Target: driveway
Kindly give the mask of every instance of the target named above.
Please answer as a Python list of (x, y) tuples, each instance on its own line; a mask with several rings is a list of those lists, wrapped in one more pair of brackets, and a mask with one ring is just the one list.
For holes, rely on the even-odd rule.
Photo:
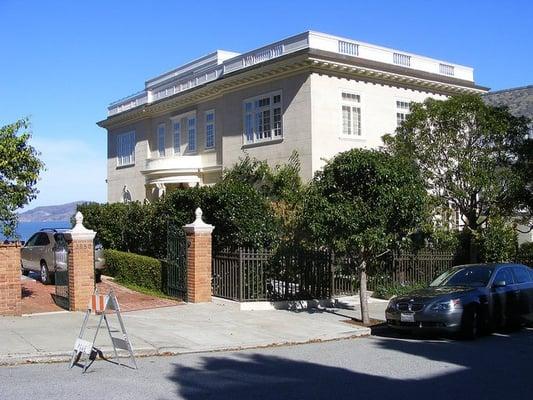
[[(49, 312), (65, 311), (54, 303), (52, 294), (55, 294), (55, 285), (43, 285), (39, 280), (37, 273), (30, 272), (29, 276), (22, 276), (22, 314), (35, 314)], [(177, 300), (160, 298), (133, 291), (115, 283), (109, 278), (103, 277), (102, 282), (97, 284), (97, 286), (101, 293), (107, 293), (110, 289), (114, 290), (116, 294), (123, 312), (141, 310), (179, 305), (184, 303)]]

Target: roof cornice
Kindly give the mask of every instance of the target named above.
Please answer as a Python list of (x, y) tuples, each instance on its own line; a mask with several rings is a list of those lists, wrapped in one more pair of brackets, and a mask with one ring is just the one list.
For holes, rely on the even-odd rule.
[(142, 105), (109, 117), (97, 123), (101, 128), (110, 128), (132, 123), (150, 117), (166, 113), (174, 109), (182, 108), (246, 87), (305, 72), (311, 73), (316, 72), (386, 84), (448, 95), (467, 93), (485, 93), (488, 89), (468, 81), (436, 75), (407, 68), (397, 67), (377, 62), (369, 62), (356, 57), (343, 55), (310, 49), (306, 49), (260, 63), (246, 69), (227, 74), (219, 80), (212, 81), (166, 98), (147, 104)]

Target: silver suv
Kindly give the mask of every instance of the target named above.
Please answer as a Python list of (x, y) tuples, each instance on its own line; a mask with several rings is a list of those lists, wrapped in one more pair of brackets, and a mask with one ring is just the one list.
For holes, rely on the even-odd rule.
[[(45, 228), (34, 234), (30, 238), (21, 249), (21, 267), (23, 275), (28, 275), (29, 271), (33, 271), (40, 272), (41, 280), (43, 284), (50, 284), (54, 283), (54, 275), (57, 270), (67, 270), (67, 243), (64, 234), (70, 231), (69, 229), (55, 229)], [(104, 250), (102, 245), (95, 241), (94, 253), (95, 265), (95, 274), (97, 281), (105, 267)]]

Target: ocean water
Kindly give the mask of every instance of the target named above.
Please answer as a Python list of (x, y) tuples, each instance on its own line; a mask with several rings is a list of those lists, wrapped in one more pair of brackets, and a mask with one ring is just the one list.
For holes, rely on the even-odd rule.
[[(22, 241), (26, 241), (36, 232), (44, 228), (70, 228), (72, 224), (68, 221), (54, 221), (52, 222), (19, 222), (16, 230), (17, 234)], [(0, 240), (5, 240), (5, 238), (0, 231)]]

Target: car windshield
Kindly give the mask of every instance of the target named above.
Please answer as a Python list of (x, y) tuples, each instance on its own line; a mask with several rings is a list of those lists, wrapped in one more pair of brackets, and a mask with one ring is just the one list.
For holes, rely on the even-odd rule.
[(454, 286), (483, 287), (487, 285), (490, 279), (494, 269), (493, 267), (461, 267), (448, 270), (435, 279), (430, 285), (431, 287)]

